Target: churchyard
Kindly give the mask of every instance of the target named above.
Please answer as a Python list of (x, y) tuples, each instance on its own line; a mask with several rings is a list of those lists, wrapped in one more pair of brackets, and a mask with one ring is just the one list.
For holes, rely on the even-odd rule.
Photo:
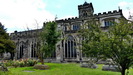
[[(6, 61), (4, 62), (6, 67), (7, 67), (8, 71), (0, 71), (0, 75), (32, 75), (30, 74), (35, 75), (121, 75), (121, 73), (120, 72), (106, 71), (102, 70), (102, 67), (103, 69), (104, 64), (97, 64), (97, 68), (94, 69), (94, 68), (81, 67), (81, 64), (79, 63), (44, 63), (44, 64), (49, 66), (50, 67), (44, 70), (36, 69), (34, 67), (35, 64), (39, 65), (42, 64), (38, 62), (37, 64), (37, 61), (29, 59), (30, 60), (22, 60), (20, 61), (16, 60), (16, 62), (8, 61), (8, 62)], [(133, 68), (130, 68), (129, 73), (129, 75), (133, 75)]]
[[(0, 37), (0, 52), (2, 61), (0, 61), (0, 75), (31, 75), (29, 74), (36, 75), (133, 75), (133, 41), (132, 43), (133, 39), (132, 37), (133, 33), (133, 22), (129, 21), (124, 18), (120, 18), (118, 19), (119, 23), (115, 22), (109, 22), (114, 25), (109, 27), (107, 31), (103, 31), (103, 30), (100, 25), (100, 23), (96, 21), (93, 15), (91, 19), (86, 22), (76, 33), (77, 34), (75, 37), (79, 36), (79, 40), (75, 40), (78, 38), (73, 38), (75, 34), (69, 33), (67, 33), (68, 36), (64, 37), (66, 30), (65, 31), (58, 29), (58, 24), (55, 22), (50, 22), (46, 23), (45, 27), (43, 27), (41, 32), (40, 33), (36, 32), (38, 34), (31, 37), (36, 38), (37, 41), (33, 44), (29, 46), (27, 42), (30, 40), (27, 40), (23, 41), (23, 38), (20, 43), (20, 36), (23, 37), (22, 35), (12, 37), (15, 39), (17, 39), (13, 37), (19, 37), (16, 42), (10, 39), (11, 35), (10, 37), (6, 32), (6, 28), (0, 23), (0, 32), (1, 30)], [(108, 63), (96, 64), (98, 60), (102, 60), (102, 59), (106, 60), (107, 59), (111, 59), (110, 63)], [(9, 53), (10, 54), (10, 58), (11, 60), (3, 60), (5, 58), (1, 55), (5, 53)], [(46, 63), (45, 58), (48, 59), (57, 59), (52, 62)], [(37, 58), (37, 60), (27, 59), (29, 58)], [(83, 63), (84, 57), (88, 59), (84, 61)], [(26, 34), (26, 36), (30, 37), (32, 36)], [(17, 47), (17, 43), (18, 45), (20, 47)], [(39, 37), (34, 37), (34, 36), (38, 36)], [(30, 47), (29, 49), (28, 46)]]

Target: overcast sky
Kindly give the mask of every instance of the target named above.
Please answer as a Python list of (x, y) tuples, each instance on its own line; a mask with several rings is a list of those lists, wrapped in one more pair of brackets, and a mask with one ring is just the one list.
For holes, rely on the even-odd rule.
[(118, 10), (118, 7), (119, 5), (122, 10), (123, 8), (123, 13), (126, 18), (128, 18), (129, 14), (129, 10), (133, 15), (133, 0), (4, 0), (0, 0), (0, 22), (7, 28), (7, 32), (14, 32), (15, 30), (19, 31), (23, 31), (27, 30), (28, 27), (30, 30), (35, 29), (37, 28), (36, 21), (38, 22), (39, 26), (39, 28), (41, 28), (43, 24), (43, 22), (48, 21), (54, 20), (54, 19), (57, 14), (58, 19), (66, 18), (71, 17), (78, 16), (78, 8), (77, 6), (84, 3), (86, 1), (89, 3), (92, 2), (94, 9), (94, 13), (99, 13), (111, 11), (116, 10)]

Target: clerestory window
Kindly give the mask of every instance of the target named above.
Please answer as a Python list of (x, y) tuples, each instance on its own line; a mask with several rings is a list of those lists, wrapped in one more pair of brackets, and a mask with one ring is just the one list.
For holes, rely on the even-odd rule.
[(114, 19), (110, 19), (112, 20), (104, 20), (105, 27), (106, 27), (110, 26), (114, 24)]
[(80, 28), (80, 26), (78, 25), (73, 25), (73, 30), (79, 30)]

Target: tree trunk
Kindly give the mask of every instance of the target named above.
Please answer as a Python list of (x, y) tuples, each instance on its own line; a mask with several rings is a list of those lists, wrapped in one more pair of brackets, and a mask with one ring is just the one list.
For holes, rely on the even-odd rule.
[(44, 61), (42, 57), (41, 60), (41, 64), (44, 65)]
[(42, 57), (41, 53), (38, 57), (42, 65), (44, 65), (43, 55)]
[(125, 75), (125, 70), (127, 69), (123, 68), (122, 67), (121, 75)]

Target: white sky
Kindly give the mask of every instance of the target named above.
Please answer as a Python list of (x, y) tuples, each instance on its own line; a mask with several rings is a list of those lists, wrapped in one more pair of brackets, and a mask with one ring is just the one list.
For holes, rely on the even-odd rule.
[[(77, 6), (84, 3), (84, 0), (50, 0), (0, 0), (0, 22), (8, 29), (7, 32), (14, 32), (15, 30), (20, 31), (22, 31), (27, 30), (27, 26), (30, 29), (35, 29), (37, 28), (36, 21), (38, 22), (39, 26), (39, 28), (41, 28), (43, 24), (43, 22), (48, 21), (54, 20), (56, 14), (58, 18), (66, 18), (74, 16), (78, 16), (78, 13)], [(129, 16), (129, 11), (133, 14), (133, 1), (131, 0), (116, 0), (118, 1), (112, 0), (85, 0), (88, 2), (92, 2), (93, 6), (95, 10), (95, 13), (111, 11), (119, 9), (118, 8), (118, 6), (123, 9), (123, 13), (126, 18)], [(107, 1), (108, 3), (106, 4), (104, 3), (106, 5), (104, 6), (103, 6), (103, 2)], [(130, 10), (128, 10), (129, 8)], [(100, 9), (101, 8), (103, 9)]]

